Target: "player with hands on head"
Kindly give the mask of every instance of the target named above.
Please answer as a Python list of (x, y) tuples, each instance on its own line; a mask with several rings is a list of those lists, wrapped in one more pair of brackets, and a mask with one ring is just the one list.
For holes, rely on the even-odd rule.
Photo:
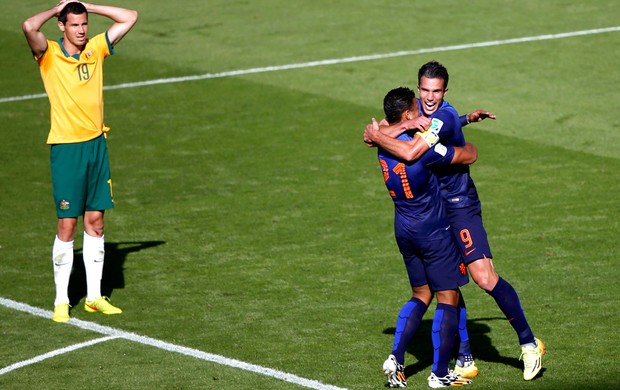
[[(47, 142), (50, 146), (50, 156), (53, 193), (57, 217), (57, 231), (52, 250), (52, 255), (56, 295), (52, 320), (59, 322), (68, 322), (70, 305), (68, 286), (73, 264), (73, 251), (78, 217), (82, 217), (84, 228), (82, 253), (86, 274), (87, 294), (84, 309), (88, 312), (100, 312), (106, 314), (119, 314), (123, 310), (112, 305), (107, 297), (101, 295), (101, 283), (104, 260), (104, 211), (113, 208), (112, 187), (105, 134), (109, 129), (104, 125), (103, 82), (103, 60), (114, 53), (114, 48), (136, 23), (138, 16), (137, 11), (118, 7), (73, 1), (62, 0), (53, 7), (38, 13), (23, 22), (22, 29), (28, 44), (38, 65), (43, 83), (50, 102), (51, 124)], [(114, 21), (107, 31), (89, 38), (88, 19), (89, 13), (103, 16)], [(58, 20), (57, 24), (63, 36), (57, 41), (48, 40), (40, 28), (55, 16)]]

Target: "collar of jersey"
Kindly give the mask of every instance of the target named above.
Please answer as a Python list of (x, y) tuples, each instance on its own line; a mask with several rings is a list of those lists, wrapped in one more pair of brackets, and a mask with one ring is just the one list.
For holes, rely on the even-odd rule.
[(76, 59), (77, 60), (79, 60), (81, 53), (76, 54), (74, 55), (70, 55), (65, 49), (63, 45), (64, 37), (61, 37), (58, 41), (58, 43), (61, 49), (66, 57), (72, 57)]

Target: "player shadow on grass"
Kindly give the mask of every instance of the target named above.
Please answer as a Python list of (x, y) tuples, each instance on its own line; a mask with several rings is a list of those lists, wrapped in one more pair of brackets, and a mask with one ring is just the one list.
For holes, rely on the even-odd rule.
[[(101, 292), (103, 296), (110, 297), (114, 289), (125, 288), (125, 282), (123, 270), (124, 263), (129, 253), (135, 252), (165, 244), (165, 241), (146, 241), (144, 242), (131, 242), (105, 243), (105, 259), (101, 284)], [(82, 258), (82, 251), (80, 250), (74, 252), (74, 260), (73, 269), (70, 278), (68, 292), (71, 306), (75, 307), (86, 294), (86, 277), (84, 265)]]
[[(495, 347), (493, 347), (491, 340), (488, 335), (492, 329), (485, 323), (498, 320), (505, 322), (505, 318), (496, 317), (492, 318), (486, 318), (468, 319), (467, 324), (471, 347), (475, 359), (490, 362), (498, 363), (508, 365), (516, 368), (522, 371), (522, 364), (517, 357), (511, 357), (501, 356)], [(432, 319), (423, 320), (408, 347), (407, 352), (415, 357), (416, 361), (405, 366), (405, 375), (409, 377), (421, 372), (429, 373), (433, 363), (433, 355), (434, 351), (431, 338), (432, 332)], [(395, 327), (385, 329), (383, 333), (393, 335), (395, 332)]]

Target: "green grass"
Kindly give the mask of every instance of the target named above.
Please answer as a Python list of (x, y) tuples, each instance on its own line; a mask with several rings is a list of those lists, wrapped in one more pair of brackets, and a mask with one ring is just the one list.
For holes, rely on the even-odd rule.
[[(76, 318), (350, 389), (384, 388), (380, 366), (391, 346), (395, 315), (410, 291), (392, 233), (392, 205), (383, 184), (374, 151), (361, 143), (362, 129), (372, 116), (381, 116), (381, 101), (386, 91), (398, 85), (415, 86), (417, 67), (433, 58), (445, 64), (451, 73), (449, 101), (463, 113), (481, 106), (498, 114), (498, 120), (470, 126), (465, 135), (479, 147), (480, 158), (471, 169), (484, 205), (484, 216), (498, 272), (518, 290), (532, 329), (548, 346), (543, 375), (531, 383), (522, 381), (516, 336), (491, 299), (471, 283), (463, 290), (469, 306), (471, 339), (481, 372), (472, 389), (618, 388), (613, 369), (619, 352), (617, 279), (620, 183), (619, 121), (616, 115), (620, 32), (600, 34), (187, 82), (105, 91), (105, 103), (116, 208), (106, 214), (106, 264), (104, 288), (124, 311), (120, 317), (85, 314), (79, 302), (71, 313)], [(154, 0), (112, 3), (138, 8), (141, 19), (106, 64), (106, 85), (312, 61), (490, 41), (617, 26), (618, 2), (526, 1), (513, 4), (498, 1), (442, 2), (450, 11), (439, 12), (432, 3), (359, 1), (221, 1), (176, 3)], [(50, 255), (55, 228), (46, 140), (49, 124), (47, 99), (0, 103), (0, 296), (51, 311), (54, 291)], [(282, 389), (302, 388), (280, 380), (119, 339), (70, 352), (0, 375), (0, 388), (132, 388)], [(95, 332), (64, 325), (0, 306), (0, 368), (64, 347), (102, 337)], [(52, 4), (35, 1), (6, 6), (0, 18), (0, 44), (7, 55), (0, 62), (0, 98), (42, 93), (43, 87), (19, 27), (22, 20)], [(411, 387), (423, 387), (431, 365), (430, 310), (406, 357)], [(83, 287), (77, 266), (72, 292), (80, 299)], [(91, 34), (106, 27), (102, 20), (92, 17)], [(80, 261), (81, 237), (76, 238), (76, 266)], [(56, 27), (50, 22), (45, 31), (54, 38)]]

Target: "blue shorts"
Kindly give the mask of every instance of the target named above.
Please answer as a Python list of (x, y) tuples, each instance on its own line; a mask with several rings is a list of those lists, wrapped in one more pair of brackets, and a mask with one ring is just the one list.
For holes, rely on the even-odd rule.
[(424, 238), (417, 238), (397, 236), (397, 242), (405, 263), (411, 287), (418, 287), (428, 283), (432, 291), (442, 291), (455, 289), (468, 283), (469, 280), (465, 266), (462, 262), (460, 254), (448, 227), (436, 231)]
[(447, 209), (448, 218), (451, 224), (452, 230), (465, 264), (468, 265), (474, 261), (485, 257), (492, 258), (492, 254), (490, 248), (486, 231), (484, 228), (481, 213), (481, 208), (479, 204), (464, 208)]

